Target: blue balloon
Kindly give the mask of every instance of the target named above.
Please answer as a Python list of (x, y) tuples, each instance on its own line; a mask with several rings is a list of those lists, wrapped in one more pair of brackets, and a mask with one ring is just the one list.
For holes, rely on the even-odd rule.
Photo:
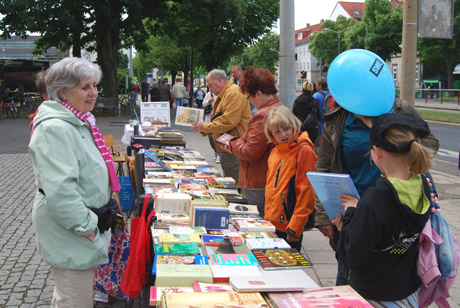
[(352, 49), (344, 52), (334, 59), (330, 66), (328, 73), (328, 83), (331, 94), (340, 106), (353, 113), (366, 116), (378, 116), (388, 112), (392, 108), (395, 98), (395, 87), (393, 77), (389, 68), (385, 62), (376, 54), (367, 50), (359, 49)]

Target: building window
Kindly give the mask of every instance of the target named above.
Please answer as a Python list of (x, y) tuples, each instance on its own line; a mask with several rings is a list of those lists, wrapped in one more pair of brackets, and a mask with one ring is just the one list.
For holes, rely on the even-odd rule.
[(303, 36), (301, 31), (299, 34), (298, 32), (298, 40), (302, 40)]
[(419, 66), (420, 66), (418, 62), (416, 65), (416, 81), (418, 84), (419, 80)]
[(398, 68), (397, 64), (393, 64), (392, 67), (393, 75), (393, 79), (396, 80), (397, 80), (398, 76)]
[(354, 11), (352, 12), (356, 15), (360, 15), (358, 11)]

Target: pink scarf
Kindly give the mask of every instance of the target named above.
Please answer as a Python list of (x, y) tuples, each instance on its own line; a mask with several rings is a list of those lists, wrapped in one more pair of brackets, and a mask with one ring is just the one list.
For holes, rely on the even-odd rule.
[(76, 109), (65, 102), (60, 103), (72, 112), (77, 118), (86, 123), (90, 126), (90, 130), (94, 141), (100, 152), (106, 164), (108, 169), (111, 187), (113, 192), (120, 192), (120, 184), (119, 184), (113, 161), (112, 156), (109, 150), (101, 133), (96, 124), (96, 121), (93, 115), (89, 112), (84, 114)]

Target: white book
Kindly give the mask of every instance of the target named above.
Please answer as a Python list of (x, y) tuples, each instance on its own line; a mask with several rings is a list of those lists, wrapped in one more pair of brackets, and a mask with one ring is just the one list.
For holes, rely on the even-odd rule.
[(320, 287), (302, 270), (284, 270), (275, 272), (265, 271), (261, 271), (261, 276), (252, 276), (249, 274), (243, 276), (230, 274), (229, 279), (230, 285), (238, 292), (277, 292), (300, 291), (309, 288), (315, 288)]
[(191, 200), (191, 196), (188, 194), (175, 193), (173, 194), (168, 193), (166, 194), (158, 193), (156, 196), (155, 209), (158, 215), (159, 213), (180, 214), (184, 214), (188, 215), (189, 213)]
[(357, 198), (358, 199), (360, 198), (359, 194), (349, 174), (338, 174), (334, 173), (312, 172), (308, 171), (306, 174), (315, 191), (315, 192), (324, 208), (331, 221), (340, 213), (344, 216), (344, 207), (339, 199), (340, 194), (347, 194)]
[(241, 214), (248, 215), (259, 216), (259, 213), (256, 205), (252, 205), (235, 203), (229, 203), (228, 207), (231, 215), (236, 215)]
[(249, 250), (250, 249), (260, 249), (279, 248), (291, 248), (291, 247), (284, 239), (280, 238), (255, 238), (253, 239), (246, 239), (246, 244)]

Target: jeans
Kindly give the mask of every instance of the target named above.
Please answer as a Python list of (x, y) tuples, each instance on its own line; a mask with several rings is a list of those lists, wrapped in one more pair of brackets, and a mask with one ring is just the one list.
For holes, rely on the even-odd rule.
[(174, 100), (176, 105), (176, 109), (178, 106), (183, 106), (183, 98), (175, 98)]
[(335, 256), (337, 260), (338, 266), (338, 271), (336, 280), (336, 284), (337, 286), (342, 285), (348, 285), (349, 283), (348, 278), (349, 280), (349, 274), (350, 270), (345, 260), (342, 259), (336, 252)]
[(259, 217), (264, 218), (265, 197), (265, 189), (261, 188), (262, 189), (255, 189), (241, 188), (241, 193), (244, 195), (248, 202), (248, 204), (257, 205), (257, 206), (259, 213)]

